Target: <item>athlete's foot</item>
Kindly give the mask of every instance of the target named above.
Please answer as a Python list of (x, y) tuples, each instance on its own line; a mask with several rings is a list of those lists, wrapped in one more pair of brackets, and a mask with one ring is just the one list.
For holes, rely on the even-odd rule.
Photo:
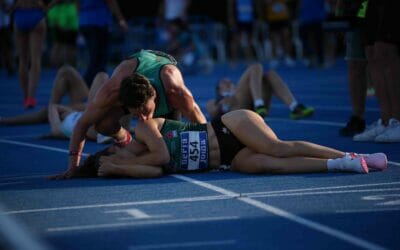
[(265, 117), (267, 116), (268, 112), (267, 108), (264, 106), (259, 106), (255, 108), (255, 112), (260, 115), (260, 116), (264, 118)]
[(302, 104), (298, 104), (294, 110), (290, 113), (290, 118), (293, 119), (299, 119), (311, 116), (314, 114), (314, 108), (312, 107), (307, 107)]
[(37, 104), (37, 100), (34, 98), (29, 97), (24, 100), (24, 105), (26, 109), (34, 108)]
[(348, 171), (352, 172), (365, 173), (365, 174), (369, 173), (369, 170), (367, 164), (363, 156), (358, 155), (353, 158), (349, 158), (345, 157), (341, 159), (343, 159), (342, 166), (342, 171)]
[(386, 154), (382, 153), (362, 154), (350, 153), (346, 153), (347, 156), (351, 158), (357, 157), (358, 154), (364, 158), (367, 165), (369, 169), (375, 170), (382, 171), (387, 169), (387, 158)]

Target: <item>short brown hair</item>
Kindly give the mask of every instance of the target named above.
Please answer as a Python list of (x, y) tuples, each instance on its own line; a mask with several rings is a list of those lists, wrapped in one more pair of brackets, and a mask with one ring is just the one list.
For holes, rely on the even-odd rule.
[(143, 107), (146, 102), (154, 95), (154, 90), (150, 82), (146, 77), (141, 74), (135, 72), (130, 75), (124, 78), (121, 83), (119, 93), (119, 99), (121, 103), (125, 106), (129, 108), (139, 108)]

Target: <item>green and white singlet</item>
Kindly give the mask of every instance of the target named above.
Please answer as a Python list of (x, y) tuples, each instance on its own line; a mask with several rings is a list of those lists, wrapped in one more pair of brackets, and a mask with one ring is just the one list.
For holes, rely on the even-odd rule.
[(143, 75), (148, 78), (152, 86), (156, 89), (157, 93), (157, 98), (156, 109), (154, 113), (154, 117), (165, 117), (173, 111), (172, 107), (169, 105), (165, 94), (165, 90), (160, 77), (160, 72), (164, 65), (176, 65), (177, 63), (175, 59), (171, 56), (165, 53), (157, 51), (149, 50), (142, 50), (133, 54), (128, 58), (136, 58), (138, 61), (138, 65), (134, 71)]
[(170, 161), (164, 169), (165, 170), (170, 173), (186, 171), (196, 171), (207, 170), (209, 166), (209, 154), (208, 143), (207, 124), (202, 124), (188, 123), (166, 119), (160, 132), (161, 133), (169, 151)]

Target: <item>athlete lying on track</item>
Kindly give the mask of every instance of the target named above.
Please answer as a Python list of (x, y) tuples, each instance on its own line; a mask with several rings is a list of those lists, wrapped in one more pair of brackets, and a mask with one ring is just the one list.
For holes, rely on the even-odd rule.
[[(252, 111), (243, 109), (229, 112), (210, 123), (202, 124), (196, 124), (170, 120), (162, 118), (155, 118), (138, 122), (135, 131), (136, 140), (126, 147), (111, 153), (105, 150), (90, 158), (81, 166), (75, 168), (71, 177), (90, 176), (148, 178), (159, 177), (166, 174), (195, 171), (199, 172), (222, 168), (244, 173), (263, 174), (278, 174), (309, 173), (341, 171), (368, 173), (369, 169), (382, 170), (387, 169), (387, 159), (385, 153), (364, 154), (347, 153), (331, 148), (305, 141), (281, 141), (259, 115)], [(61, 180), (62, 175), (52, 177)]]

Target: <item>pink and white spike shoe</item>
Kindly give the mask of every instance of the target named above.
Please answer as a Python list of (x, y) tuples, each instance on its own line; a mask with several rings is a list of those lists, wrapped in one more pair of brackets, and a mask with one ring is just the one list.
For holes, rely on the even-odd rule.
[(382, 153), (362, 154), (350, 153), (346, 153), (347, 156), (351, 158), (354, 158), (358, 156), (362, 156), (364, 159), (368, 167), (369, 168), (375, 170), (382, 171), (386, 169), (387, 169), (387, 158), (386, 154)]

